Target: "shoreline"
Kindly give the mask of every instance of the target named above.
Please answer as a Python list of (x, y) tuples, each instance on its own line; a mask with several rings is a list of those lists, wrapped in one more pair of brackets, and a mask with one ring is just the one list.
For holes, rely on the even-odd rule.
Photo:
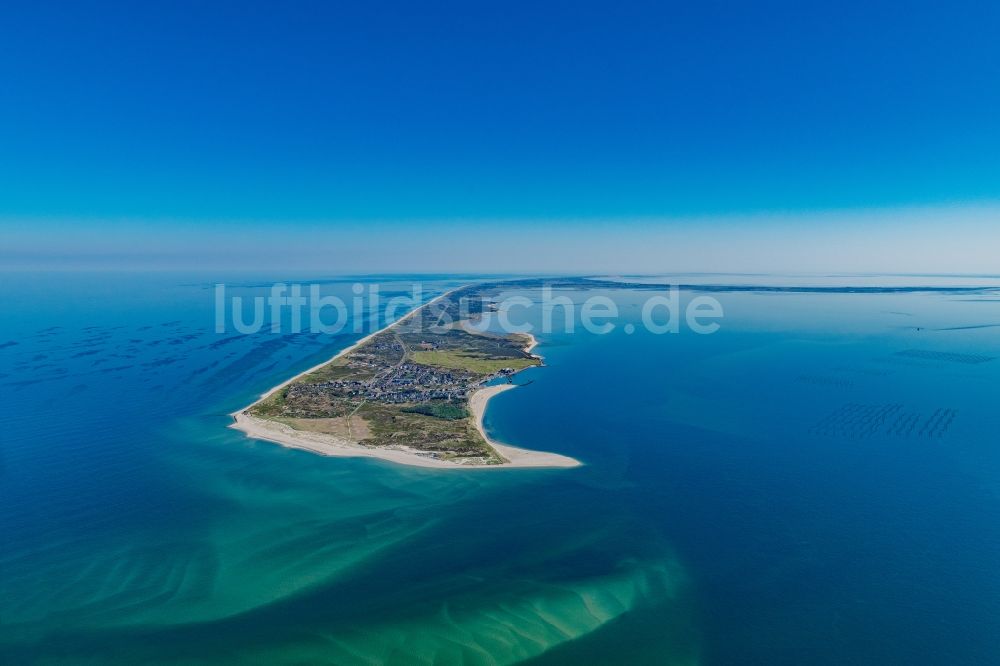
[(435, 297), (426, 303), (414, 309), (399, 319), (378, 330), (372, 332), (362, 337), (327, 360), (309, 368), (284, 381), (269, 389), (258, 397), (254, 402), (230, 414), (234, 418), (239, 414), (243, 413), (272, 395), (279, 390), (287, 386), (302, 377), (318, 370), (359, 347), (377, 335), (394, 327), (404, 322), (421, 310), (457, 291), (457, 289), (452, 289)]
[[(510, 384), (497, 385), (479, 388), (470, 395), (468, 405), (478, 431), (486, 443), (507, 462), (496, 464), (487, 464), (440, 459), (429, 453), (403, 447), (395, 448), (370, 448), (327, 434), (296, 430), (278, 421), (258, 418), (247, 413), (249, 409), (300, 378), (317, 370), (358, 348), (375, 336), (404, 322), (421, 310), (457, 291), (456, 289), (441, 294), (388, 325), (363, 337), (325, 361), (293, 376), (269, 389), (248, 405), (231, 413), (233, 421), (228, 427), (242, 432), (249, 438), (264, 440), (289, 448), (304, 450), (320, 455), (335, 457), (369, 457), (405, 465), (442, 469), (541, 468), (564, 468), (582, 466), (581, 462), (573, 458), (554, 453), (524, 449), (498, 443), (487, 436), (483, 422), (488, 401), (496, 394), (517, 386)], [(524, 350), (529, 353), (539, 343), (529, 332), (530, 343)]]
[(501, 384), (481, 388), (474, 392), (469, 398), (469, 408), (473, 415), (477, 429), (485, 441), (504, 458), (509, 462), (491, 466), (481, 465), (477, 467), (535, 467), (566, 468), (582, 466), (580, 461), (571, 457), (555, 453), (524, 449), (500, 443), (491, 439), (485, 431), (484, 422), (485, 413), (489, 400), (494, 396), (509, 389), (518, 388), (515, 384)]
[(526, 336), (529, 340), (529, 344), (523, 348), (523, 351), (530, 354), (534, 357), (540, 360), (544, 360), (542, 356), (537, 354), (532, 353), (532, 351), (538, 344), (537, 338), (530, 332), (522, 334)]

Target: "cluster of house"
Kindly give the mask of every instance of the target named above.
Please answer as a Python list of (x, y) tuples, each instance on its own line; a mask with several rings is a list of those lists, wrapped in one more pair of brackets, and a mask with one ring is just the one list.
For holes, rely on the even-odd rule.
[(515, 369), (504, 368), (486, 378), (459, 371), (433, 367), (404, 361), (369, 380), (335, 380), (313, 385), (312, 390), (332, 393), (340, 397), (369, 400), (392, 404), (422, 402), (433, 400), (463, 401), (473, 389), (485, 382), (498, 377), (514, 375)]

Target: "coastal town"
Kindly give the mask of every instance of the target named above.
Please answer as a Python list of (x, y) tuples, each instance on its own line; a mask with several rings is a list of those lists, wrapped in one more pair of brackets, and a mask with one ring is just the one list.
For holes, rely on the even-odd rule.
[(341, 443), (373, 449), (386, 448), (411, 452), (438, 460), (480, 465), (504, 464), (508, 461), (486, 441), (469, 408), (472, 395), (488, 384), (510, 382), (517, 372), (541, 364), (541, 359), (529, 352), (534, 339), (526, 335), (495, 335), (469, 325), (478, 324), (493, 310), (482, 294), (489, 287), (472, 286), (446, 294), (372, 336), (323, 365), (294, 379), (237, 415), (237, 420), (250, 418), (318, 436), (325, 435)]
[(491, 376), (483, 377), (464, 372), (433, 367), (410, 362), (403, 362), (368, 380), (336, 380), (315, 384), (299, 384), (289, 391), (294, 394), (317, 392), (333, 394), (347, 398), (379, 401), (391, 404), (416, 403), (439, 400), (464, 401), (472, 390), (491, 379), (513, 375), (515, 371), (512, 367), (502, 368)]

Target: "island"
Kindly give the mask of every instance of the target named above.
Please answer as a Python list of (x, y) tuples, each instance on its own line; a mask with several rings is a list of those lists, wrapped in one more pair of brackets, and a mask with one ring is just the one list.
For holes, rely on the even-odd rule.
[(404, 464), (438, 468), (575, 467), (581, 462), (559, 454), (523, 449), (489, 440), (482, 423), (488, 400), (497, 393), (514, 388), (513, 375), (524, 369), (542, 364), (541, 358), (531, 352), (537, 341), (529, 334), (497, 335), (483, 330), (482, 321), (495, 306), (491, 298), (502, 286), (496, 283), (467, 286), (441, 295), (379, 331), (365, 337), (327, 361), (272, 388), (252, 404), (233, 413), (233, 427), (252, 437), (328, 456), (372, 457)]

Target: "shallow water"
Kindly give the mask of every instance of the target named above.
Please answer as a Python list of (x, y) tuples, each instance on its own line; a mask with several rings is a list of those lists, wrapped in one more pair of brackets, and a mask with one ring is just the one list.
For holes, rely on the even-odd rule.
[[(212, 276), (13, 276), (5, 280), (11, 297), (0, 348), (3, 400), (0, 650), (4, 663), (415, 663), (511, 663), (844, 664), (991, 664), (999, 653), (1000, 579), (993, 570), (1000, 554), (1000, 411), (1000, 352), (1000, 303), (995, 295), (716, 293), (727, 314), (715, 335), (611, 332), (537, 333), (546, 366), (522, 374), (530, 383), (493, 399), (486, 425), (502, 442), (576, 456), (587, 464), (576, 470), (426, 470), (369, 460), (328, 459), (249, 439), (225, 427), (229, 413), (284, 378), (328, 357), (361, 335), (214, 334)], [(637, 324), (644, 292), (609, 291), (625, 319)], [(425, 300), (461, 281), (442, 276), (424, 283)], [(377, 279), (384, 292), (408, 289), (413, 278)], [(351, 281), (332, 281), (323, 288), (347, 297)], [(266, 279), (243, 280), (245, 295), (258, 294)]]

